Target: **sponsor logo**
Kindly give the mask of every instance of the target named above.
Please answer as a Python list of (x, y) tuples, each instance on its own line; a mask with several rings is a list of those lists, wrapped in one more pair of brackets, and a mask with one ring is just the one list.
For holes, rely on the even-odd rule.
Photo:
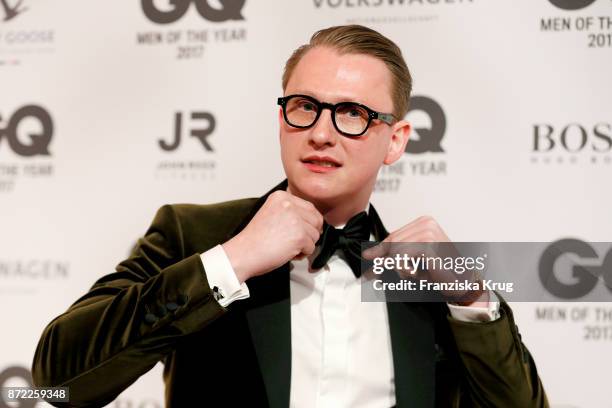
[[(18, 179), (38, 179), (51, 176), (53, 172), (53, 165), (50, 159), (51, 154), (49, 147), (54, 135), (54, 123), (51, 115), (47, 109), (39, 105), (31, 104), (17, 109), (14, 113), (7, 117), (0, 112), (0, 163), (0, 193), (13, 191)], [(18, 159), (15, 161), (7, 160), (11, 155)]]
[[(562, 305), (555, 304), (551, 305), (541, 304), (535, 307), (535, 320), (548, 323), (555, 322), (562, 324), (563, 335), (567, 337), (574, 335), (574, 341), (580, 341), (591, 344), (595, 342), (604, 342), (608, 345), (612, 337), (612, 309), (608, 300), (612, 289), (612, 245), (608, 243), (590, 243), (574, 238), (565, 238), (552, 243), (546, 247), (541, 255), (538, 267), (539, 279), (545, 290), (557, 298), (569, 302)], [(594, 295), (603, 303), (586, 303), (582, 302), (587, 295)]]
[[(586, 39), (586, 46), (589, 48), (612, 48), (612, 17), (608, 14), (606, 15), (582, 15), (546, 16), (540, 17), (539, 26), (541, 32), (546, 33), (551, 37), (555, 33), (561, 33), (572, 32), (581, 33)], [(582, 10), (596, 2), (596, 0), (547, 0), (554, 6), (561, 10), (570, 11)], [(559, 36), (559, 41), (568, 42), (567, 37), (565, 35), (562, 40)]]
[(168, 24), (176, 22), (186, 14), (192, 3), (195, 4), (195, 8), (201, 17), (211, 22), (223, 22), (231, 20), (243, 20), (242, 11), (246, 0), (217, 0), (222, 8), (214, 8), (210, 5), (208, 0), (170, 0), (166, 1), (170, 7), (163, 9), (157, 7), (154, 0), (141, 0), (142, 9), (146, 17), (151, 21), (158, 24)]
[[(193, 154), (195, 150), (190, 147), (196, 142), (208, 156), (215, 153), (215, 149), (210, 139), (215, 130), (217, 121), (213, 113), (206, 111), (196, 111), (186, 112), (178, 111), (174, 113), (172, 138), (158, 138), (157, 143), (159, 148), (165, 155), (172, 154), (173, 160), (163, 159), (156, 164), (156, 179), (163, 179), (209, 179), (214, 177), (214, 172), (217, 165), (213, 158), (202, 159), (200, 153), (192, 159), (187, 159), (185, 154)], [(186, 152), (179, 148), (184, 144), (189, 144), (190, 148)]]
[(597, 0), (549, 0), (551, 4), (561, 9), (568, 10), (577, 10), (582, 9), (594, 3)]
[(54, 52), (55, 31), (51, 29), (27, 26), (27, 18), (23, 20), (24, 24), (20, 18), (16, 28), (11, 28), (16, 17), (21, 16), (28, 8), (24, 6), (24, 0), (0, 0), (0, 25), (6, 22), (7, 29), (0, 32), (0, 48), (2, 52), (0, 55), (0, 67), (7, 66), (18, 66), (29, 60), (36, 59), (41, 56), (47, 56)]
[(0, 259), (0, 279), (3, 279), (5, 283), (8, 281), (36, 281), (63, 280), (69, 278), (69, 262), (65, 261), (60, 261), (45, 259), (30, 259), (12, 260)]
[(612, 124), (607, 122), (600, 122), (589, 125), (575, 122), (561, 125), (547, 123), (535, 123), (532, 128), (532, 151), (531, 162), (541, 164), (562, 164), (566, 163), (573, 164), (579, 163), (602, 164), (612, 164)]
[[(47, 110), (37, 105), (28, 105), (18, 109), (8, 118), (6, 127), (4, 129), (0, 128), (0, 142), (4, 139), (6, 139), (10, 148), (18, 155), (23, 156), (50, 155), (48, 148), (53, 135), (53, 122), (51, 116)], [(18, 137), (18, 131), (20, 124), (28, 119), (32, 119), (39, 123), (41, 131), (29, 133), (25, 139)], [(2, 116), (0, 113), (0, 124), (2, 120)], [(24, 144), (22, 140), (28, 140)]]
[(444, 157), (445, 151), (442, 144), (447, 128), (447, 122), (446, 115), (441, 105), (431, 97), (421, 95), (412, 97), (406, 118), (413, 126), (409, 141), (406, 147), (404, 158), (391, 165), (382, 167), (374, 188), (374, 192), (395, 192), (399, 190), (405, 176), (439, 176), (447, 174), (447, 163)]
[(162, 1), (146, 0), (141, 0), (143, 14), (151, 22), (158, 25), (167, 25), (180, 22), (188, 13), (192, 6), (202, 19), (215, 25), (207, 26), (182, 27), (178, 29), (143, 31), (136, 33), (137, 46), (149, 48), (163, 47), (178, 60), (190, 60), (204, 57), (206, 47), (244, 42), (247, 38), (247, 31), (244, 25), (245, 18), (242, 12), (246, 0), (218, 0), (214, 3), (207, 0), (166, 0)]
[(429, 6), (452, 5), (467, 3), (473, 3), (475, 0), (313, 0), (313, 3), (316, 8), (328, 7), (329, 8), (356, 8), (383, 7), (387, 6), (391, 7), (396, 6)]
[[(22, 386), (33, 387), (32, 377), (30, 371), (24, 367), (20, 366), (9, 366), (0, 373), (0, 388), (12, 386)], [(19, 405), (13, 405), (14, 403), (9, 404), (8, 402), (4, 400), (2, 393), (0, 393), (0, 408), (31, 408), (35, 407), (39, 400), (31, 399), (23, 399), (19, 401)]]
[[(473, 0), (312, 0), (312, 4), (314, 8), (332, 12), (338, 11), (340, 16), (349, 24), (393, 24), (422, 23), (431, 22), (437, 20), (440, 16), (434, 12), (446, 7), (456, 7), (473, 5), (477, 1)], [(365, 9), (367, 12), (365, 16), (360, 11)], [(415, 10), (420, 12), (414, 15)]]
[(411, 106), (407, 118), (413, 112), (422, 111), (429, 117), (430, 126), (425, 126), (420, 123), (415, 123), (412, 135), (405, 151), (408, 153), (418, 154), (430, 152), (433, 153), (439, 153), (444, 152), (441, 143), (446, 131), (446, 117), (442, 108), (435, 100), (425, 96), (416, 96), (411, 99)]
[[(591, 244), (578, 239), (567, 238), (553, 242), (545, 249), (540, 258), (538, 269), (540, 281), (549, 293), (561, 299), (577, 299), (587, 295), (594, 289), (601, 279), (607, 288), (612, 291), (612, 246), (601, 257)], [(557, 262), (561, 257), (568, 255), (573, 255), (571, 263), (571, 278), (562, 280)]]
[(18, 295), (34, 295), (40, 292), (59, 285), (64, 285), (66, 280), (70, 279), (70, 263), (66, 260), (38, 259), (6, 259), (0, 259), (0, 297), (7, 294)]
[(19, 0), (12, 5), (9, 2), (9, 0), (0, 0), (0, 9), (4, 13), (4, 17), (1, 21), (7, 21), (11, 20), (16, 17), (27, 9), (22, 6), (24, 0)]
[[(213, 148), (207, 139), (214, 131), (216, 124), (215, 117), (209, 112), (191, 112), (189, 116), (192, 122), (200, 121), (204, 121), (207, 125), (202, 127), (198, 125), (190, 127), (189, 131), (189, 135), (198, 139), (206, 151), (213, 152)], [(162, 150), (169, 151), (174, 151), (180, 146), (183, 126), (183, 112), (176, 112), (174, 118), (174, 135), (170, 142), (162, 139), (158, 140), (159, 145)]]

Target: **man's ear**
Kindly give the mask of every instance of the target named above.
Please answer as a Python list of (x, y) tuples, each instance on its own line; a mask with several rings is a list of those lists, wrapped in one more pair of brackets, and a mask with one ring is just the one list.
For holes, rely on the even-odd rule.
[(280, 126), (282, 126), (284, 120), (282, 107), (279, 107), (278, 114), (279, 127)]
[(283, 114), (282, 107), (279, 107), (278, 115), (279, 131), (279, 140), (281, 135), (280, 129), (282, 128), (284, 120)]
[(408, 142), (411, 130), (411, 124), (405, 120), (401, 120), (394, 124), (388, 150), (383, 163), (387, 165), (391, 164), (398, 160), (402, 156), (405, 151), (406, 146)]

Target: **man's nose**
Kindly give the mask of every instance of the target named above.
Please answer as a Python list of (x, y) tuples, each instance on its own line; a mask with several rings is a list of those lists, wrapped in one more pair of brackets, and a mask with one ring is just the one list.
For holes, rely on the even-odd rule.
[(317, 121), (310, 130), (309, 138), (310, 143), (319, 146), (329, 145), (332, 146), (336, 144), (338, 135), (332, 121), (332, 112), (328, 109), (324, 109), (321, 113)]

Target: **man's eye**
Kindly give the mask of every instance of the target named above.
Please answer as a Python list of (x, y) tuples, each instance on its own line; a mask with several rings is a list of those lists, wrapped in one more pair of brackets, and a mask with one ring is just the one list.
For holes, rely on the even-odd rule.
[(367, 118), (367, 112), (366, 112), (362, 109), (356, 106), (352, 106), (348, 105), (338, 109), (338, 113), (348, 119), (356, 119)]
[(306, 102), (301, 105), (303, 110), (308, 111), (314, 111), (315, 109), (315, 108), (314, 104)]

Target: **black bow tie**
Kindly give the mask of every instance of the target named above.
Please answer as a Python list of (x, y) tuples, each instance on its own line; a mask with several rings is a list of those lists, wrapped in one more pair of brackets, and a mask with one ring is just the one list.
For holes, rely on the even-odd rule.
[(337, 229), (325, 222), (322, 233), (316, 245), (320, 247), (320, 252), (312, 262), (311, 267), (314, 269), (319, 269), (325, 265), (336, 250), (342, 250), (348, 263), (356, 277), (360, 277), (361, 273), (361, 245), (363, 241), (368, 241), (371, 229), (371, 223), (367, 213), (364, 211), (352, 217), (342, 229)]

